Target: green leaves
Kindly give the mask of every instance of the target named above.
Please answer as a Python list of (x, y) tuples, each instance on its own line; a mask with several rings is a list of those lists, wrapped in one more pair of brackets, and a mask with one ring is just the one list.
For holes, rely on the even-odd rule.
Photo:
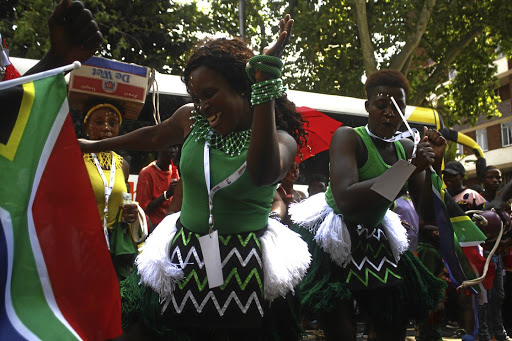
[[(286, 66), (284, 72), (285, 84), (293, 89), (357, 97), (364, 97), (364, 85), (361, 78), (371, 70), (365, 70), (365, 65), (375, 65), (379, 68), (396, 67), (406, 74), (411, 84), (409, 104), (441, 107), (446, 124), (467, 120), (471, 124), (477, 114), (495, 115), (497, 98), (493, 91), (495, 84), (493, 62), (499, 52), (512, 57), (512, 3), (508, 0), (484, 0), (478, 1), (448, 0), (370, 1), (348, 0), (309, 0), (269, 1), (245, 0), (244, 22), (246, 40), (253, 49), (260, 51), (276, 38), (278, 20), (290, 12), (295, 20), (292, 39), (285, 54)], [(180, 74), (191, 50), (199, 40), (207, 36), (240, 36), (239, 0), (215, 0), (200, 2), (145, 0), (86, 0), (83, 4), (91, 10), (104, 36), (104, 56), (152, 67), (161, 72)], [(46, 21), (59, 1), (33, 0), (3, 0), (0, 5), (0, 13), (5, 13), (5, 18), (0, 23), (0, 31), (7, 40), (12, 55), (40, 59), (48, 48), (48, 37)], [(370, 63), (365, 63), (362, 49), (364, 41), (369, 41), (374, 52)], [(356, 2), (365, 4), (366, 18), (355, 18)], [(362, 39), (359, 29), (365, 22), (368, 28), (367, 39)], [(456, 71), (457, 77), (448, 83), (448, 75)]]

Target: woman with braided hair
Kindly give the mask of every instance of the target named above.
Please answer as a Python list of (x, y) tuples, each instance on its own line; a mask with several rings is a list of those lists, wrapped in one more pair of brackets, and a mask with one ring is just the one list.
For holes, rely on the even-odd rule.
[[(292, 316), (283, 299), (303, 277), (309, 265), (310, 255), (300, 236), (273, 219), (268, 218), (277, 183), (289, 169), (305, 136), (300, 115), (293, 111), (275, 109), (276, 101), (286, 101), (281, 80), (281, 56), (290, 36), (293, 21), (288, 14), (281, 22), (278, 41), (262, 55), (255, 56), (245, 43), (237, 39), (219, 39), (207, 42), (197, 48), (188, 61), (182, 78), (194, 102), (180, 108), (167, 120), (155, 126), (143, 128), (117, 138), (95, 142), (81, 141), (83, 151), (94, 151), (108, 149), (141, 150), (162, 149), (175, 144), (183, 144), (181, 166), (183, 193), (182, 212), (165, 218), (149, 237), (136, 261), (137, 268), (121, 286), (124, 326), (135, 325), (172, 337), (185, 336), (194, 339), (263, 339), (276, 334), (276, 323), (281, 327), (291, 326), (297, 334), (297, 316)], [(287, 314), (273, 313), (275, 306), (285, 306)], [(280, 335), (297, 339), (288, 330)]]

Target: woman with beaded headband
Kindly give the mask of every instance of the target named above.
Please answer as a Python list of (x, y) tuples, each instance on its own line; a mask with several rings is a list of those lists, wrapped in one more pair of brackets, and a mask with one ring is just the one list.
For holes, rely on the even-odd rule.
[[(295, 158), (297, 147), (305, 136), (300, 115), (293, 111), (275, 109), (275, 102), (283, 100), (284, 89), (280, 79), (282, 63), (280, 58), (290, 37), (293, 21), (288, 15), (280, 21), (279, 40), (262, 55), (257, 56), (239, 39), (220, 39), (209, 41), (198, 47), (189, 59), (182, 78), (194, 102), (180, 108), (167, 120), (155, 126), (143, 128), (117, 138), (94, 142), (81, 141), (82, 149), (88, 151), (118, 148), (126, 150), (153, 150), (183, 143), (181, 166), (183, 189), (182, 212), (166, 217), (147, 240), (136, 261), (137, 269), (122, 285), (123, 321), (125, 328), (131, 325), (176, 337), (184, 334), (193, 339), (263, 339), (276, 333), (274, 325), (294, 327), (299, 331), (291, 314), (273, 314), (274, 309), (302, 278), (309, 266), (310, 256), (306, 245), (299, 236), (269, 216), (276, 183), (283, 178)], [(288, 330), (283, 335), (293, 338)]]
[[(425, 174), (431, 164), (442, 156), (446, 142), (436, 130), (425, 130), (425, 135), (420, 144), (419, 134), (415, 143), (406, 138), (394, 136), (402, 123), (400, 112), (405, 111), (409, 86), (407, 80), (399, 71), (381, 70), (369, 76), (366, 85), (368, 99), (365, 104), (369, 116), (367, 126), (354, 128), (343, 126), (334, 133), (330, 148), (330, 181), (326, 193), (320, 193), (290, 207), (289, 212), (294, 223), (310, 246), (313, 260), (307, 275), (300, 285), (301, 301), (306, 309), (316, 313), (327, 340), (355, 340), (352, 315), (353, 305), (351, 298), (355, 298), (361, 310), (366, 312), (377, 340), (404, 340), (407, 320), (424, 317), (441, 300), (444, 283), (433, 276), (408, 249), (406, 230), (395, 213), (389, 210), (393, 200), (402, 191), (408, 188), (415, 202), (422, 213), (432, 217), (433, 207), (425, 204), (432, 201), (422, 197), (431, 191), (431, 184), (425, 180)], [(374, 185), (387, 185), (397, 183), (396, 189), (374, 190)], [(416, 156), (412, 157), (414, 148)]]
[[(137, 251), (137, 247), (133, 242), (130, 234), (124, 223), (130, 224), (136, 221), (138, 210), (136, 204), (123, 204), (123, 193), (127, 192), (126, 182), (129, 175), (129, 165), (121, 156), (112, 151), (96, 153), (84, 153), (83, 158), (90, 178), (103, 227), (115, 270), (119, 280), (125, 279), (130, 274)], [(94, 106), (87, 112), (83, 120), (86, 133), (90, 141), (98, 141), (116, 137), (119, 133), (119, 129), (122, 122), (122, 116), (117, 107), (109, 103), (102, 103)]]

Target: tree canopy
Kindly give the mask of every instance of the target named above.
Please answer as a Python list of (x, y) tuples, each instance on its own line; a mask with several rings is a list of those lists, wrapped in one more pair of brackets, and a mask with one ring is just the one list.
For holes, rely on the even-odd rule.
[[(293, 89), (357, 97), (364, 97), (364, 87), (361, 79), (378, 69), (389, 68), (402, 71), (410, 81), (412, 90), (408, 104), (436, 107), (440, 110), (447, 125), (463, 122), (474, 123), (479, 115), (496, 116), (496, 70), (493, 62), (499, 54), (512, 55), (512, 4), (509, 0), (414, 0), (402, 1), (380, 0), (298, 0), (261, 2), (256, 0), (210, 0), (205, 8), (199, 8), (200, 3), (194, 1), (122, 0), (88, 0), (83, 3), (92, 11), (104, 36), (103, 56), (152, 67), (161, 72), (179, 74), (192, 48), (201, 39), (218, 33), (239, 36), (241, 24), (243, 37), (258, 52), (275, 38), (277, 20), (289, 11), (296, 21), (293, 38), (289, 48), (285, 73), (286, 83)], [(5, 0), (0, 5), (0, 12), (4, 13), (0, 26), (0, 31), (7, 40), (12, 55), (39, 59), (49, 47), (46, 21), (58, 2), (41, 0)], [(449, 83), (449, 75), (456, 75)]]
[[(512, 17), (512, 3), (507, 0), (483, 0), (477, 2), (458, 0), (367, 1), (363, 0), (337, 1), (328, 0), (320, 2), (299, 1), (296, 10), (296, 35), (299, 57), (293, 66), (298, 70), (307, 70), (300, 76), (292, 79), (297, 88), (344, 95), (363, 96), (363, 88), (360, 78), (382, 68), (401, 70), (409, 79), (412, 91), (408, 103), (421, 106), (431, 106), (440, 109), (446, 124), (450, 125), (466, 121), (474, 124), (479, 115), (497, 116), (495, 88), (496, 84), (494, 61), (500, 53), (511, 56), (512, 26), (508, 18)], [(457, 75), (452, 81), (448, 83), (450, 73)]]

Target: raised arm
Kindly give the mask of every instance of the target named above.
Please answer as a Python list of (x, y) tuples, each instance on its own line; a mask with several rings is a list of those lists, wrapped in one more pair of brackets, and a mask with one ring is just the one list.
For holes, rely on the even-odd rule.
[(181, 144), (190, 131), (191, 120), (190, 119), (192, 110), (194, 109), (193, 104), (188, 104), (181, 107), (169, 118), (163, 122), (153, 126), (141, 128), (124, 135), (103, 140), (95, 141), (80, 139), (79, 142), (82, 152), (94, 152), (114, 150), (126, 150), (149, 151), (162, 150), (167, 148), (172, 145)]
[[(427, 167), (424, 171), (411, 177), (409, 184), (409, 190), (418, 214), (423, 221), (428, 224), (434, 224), (435, 219), (435, 215), (433, 203), (432, 180), (431, 167)], [(439, 174), (442, 161), (447, 142), (441, 134), (437, 130), (424, 128), (424, 135), (423, 142), (427, 142), (429, 146), (428, 151), (429, 158), (433, 156), (432, 169)], [(409, 156), (412, 150), (412, 141), (406, 139), (403, 144)]]
[(44, 71), (55, 68), (78, 61), (83, 62), (90, 58), (100, 48), (103, 41), (103, 37), (91, 13), (80, 1), (62, 0), (48, 20), (48, 24), (51, 48), (43, 59), (26, 73), (26, 75)]
[[(275, 104), (273, 99), (271, 101), (256, 105), (253, 112), (252, 135), (247, 157), (248, 171), (255, 183), (259, 185), (270, 185), (275, 183), (284, 177), (291, 166), (295, 157), (297, 150), (297, 145), (294, 139), (286, 132), (276, 130), (275, 113)], [(280, 22), (280, 33), (278, 39), (273, 46), (265, 50), (265, 54), (270, 56), (281, 57), (286, 45), (290, 40), (293, 21), (288, 14)], [(261, 82), (272, 78), (269, 74), (256, 70), (255, 77), (256, 82)]]

